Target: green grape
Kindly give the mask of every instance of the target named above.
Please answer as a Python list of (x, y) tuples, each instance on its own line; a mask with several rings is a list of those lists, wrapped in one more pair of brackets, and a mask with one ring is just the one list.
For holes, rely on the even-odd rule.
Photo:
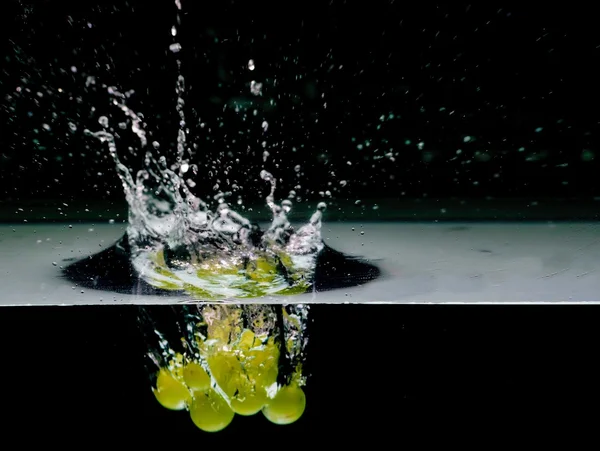
[(185, 367), (183, 371), (183, 377), (186, 384), (190, 389), (194, 391), (205, 392), (209, 390), (211, 381), (209, 376), (202, 366), (194, 362), (189, 362)]
[(279, 357), (279, 350), (277, 346), (272, 339), (268, 339), (270, 340), (264, 346), (250, 350), (247, 354), (249, 362), (256, 367), (269, 364), (271, 362), (276, 362)]
[(223, 397), (212, 389), (205, 393), (195, 393), (193, 400), (190, 407), (190, 416), (194, 424), (200, 429), (206, 432), (217, 432), (223, 429), (229, 425), (235, 415)]
[(246, 269), (246, 275), (251, 279), (255, 281), (269, 283), (273, 281), (278, 274), (277, 267), (277, 261), (271, 258), (266, 257), (259, 257), (249, 263)]
[(265, 388), (271, 385), (276, 381), (278, 372), (278, 364), (279, 352), (276, 346), (272, 343), (267, 343), (263, 348), (249, 351), (245, 364), (246, 372), (249, 378), (253, 380), (257, 387)]
[(276, 364), (272, 364), (260, 369), (258, 373), (254, 377), (255, 382), (258, 387), (266, 388), (269, 387), (276, 382), (278, 374), (278, 368)]
[(237, 262), (233, 261), (228, 262), (215, 259), (213, 260), (206, 260), (202, 262), (197, 270), (196, 274), (199, 278), (204, 279), (211, 279), (216, 276), (229, 275), (237, 275), (242, 268)]
[(239, 385), (237, 394), (231, 401), (231, 407), (234, 412), (240, 415), (247, 416), (253, 415), (259, 412), (264, 407), (267, 400), (266, 392), (263, 388), (254, 386), (250, 381), (246, 381), (246, 383)]
[(171, 410), (180, 410), (184, 409), (191, 399), (191, 395), (188, 389), (181, 381), (177, 379), (166, 369), (160, 369), (157, 378), (156, 387), (153, 391), (158, 402), (164, 407)]
[(236, 356), (231, 353), (221, 351), (208, 357), (209, 370), (222, 390), (230, 397), (236, 392), (239, 381), (239, 377), (242, 372), (242, 368), (240, 363)]
[(303, 281), (294, 283), (293, 285), (284, 288), (276, 292), (275, 294), (282, 295), (294, 295), (306, 293), (311, 286), (307, 283)]
[(306, 403), (306, 398), (302, 389), (298, 386), (294, 384), (292, 385), (284, 386), (279, 389), (274, 398), (269, 400), (263, 409), (263, 413), (266, 418), (273, 423), (281, 425), (285, 425), (290, 424), (298, 420), (302, 415), (305, 409)]
[(255, 339), (255, 335), (253, 331), (249, 329), (244, 329), (240, 337), (237, 347), (242, 350), (248, 350), (253, 347)]

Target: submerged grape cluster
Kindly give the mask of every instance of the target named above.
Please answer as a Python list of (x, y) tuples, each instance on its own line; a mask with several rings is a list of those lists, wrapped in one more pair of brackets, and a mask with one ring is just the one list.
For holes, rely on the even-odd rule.
[(236, 415), (249, 416), (262, 412), (266, 419), (275, 424), (284, 425), (297, 421), (303, 414), (306, 404), (306, 397), (302, 387), (305, 381), (302, 375), (302, 364), (296, 364), (285, 378), (279, 377), (280, 352), (292, 356), (296, 345), (293, 339), (281, 344), (272, 333), (275, 329), (273, 320), (263, 313), (255, 316), (251, 325), (244, 327), (241, 317), (242, 310), (237, 308), (226, 308), (207, 306), (203, 311), (202, 322), (193, 325), (194, 340), (183, 353), (170, 352), (157, 372), (153, 392), (158, 402), (164, 407), (171, 410), (188, 410), (191, 419), (198, 428), (206, 432), (218, 432), (227, 427)]

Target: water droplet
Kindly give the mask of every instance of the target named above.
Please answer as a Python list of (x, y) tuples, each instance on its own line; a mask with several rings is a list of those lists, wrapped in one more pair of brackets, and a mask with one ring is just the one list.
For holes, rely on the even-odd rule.
[(187, 163), (183, 163), (180, 169), (181, 173), (186, 173), (189, 169), (189, 164)]
[(254, 81), (251, 81), (250, 86), (250, 90), (252, 94), (258, 96), (258, 95), (262, 95), (262, 83), (258, 83)]
[(173, 37), (177, 35), (177, 30), (175, 26), (174, 25), (171, 29), (171, 34)]
[(301, 166), (300, 165), (296, 165), (294, 168), (295, 172), (300, 172), (301, 168)]
[(260, 175), (261, 178), (266, 181), (270, 181), (274, 179), (273, 178), (272, 174), (265, 170), (261, 170)]
[(268, 129), (268, 125), (267, 121), (263, 121), (262, 124), (263, 131), (266, 132)]
[(248, 62), (248, 68), (251, 72), (252, 71), (255, 69), (255, 64), (253, 59), (250, 59)]
[(57, 263), (56, 262), (52, 262), (53, 267), (54, 266), (57, 266)]
[(71, 229), (74, 227), (71, 225), (68, 226), (70, 230)]
[(107, 128), (109, 124), (108, 118), (105, 116), (100, 116), (98, 120), (99, 123), (102, 127)]
[(360, 235), (365, 235), (365, 233), (366, 232), (362, 231), (361, 230)]
[(109, 222), (109, 224), (114, 224), (115, 222), (115, 220), (114, 219), (110, 219)]

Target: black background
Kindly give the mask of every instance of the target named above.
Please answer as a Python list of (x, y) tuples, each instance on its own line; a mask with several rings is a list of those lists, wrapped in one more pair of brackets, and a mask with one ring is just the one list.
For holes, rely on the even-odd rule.
[[(429, 2), (329, 2), (315, 7), (306, 3), (183, 2), (185, 8), (180, 31), (182, 70), (188, 83), (187, 109), (190, 140), (200, 146), (195, 158), (202, 164), (198, 191), (207, 195), (218, 180), (226, 186), (222, 168), (236, 159), (228, 178), (244, 186), (244, 196), (255, 201), (264, 185), (255, 180), (262, 165), (262, 140), (271, 154), (268, 168), (285, 180), (284, 188), (295, 185), (294, 165), (302, 165), (302, 195), (306, 198), (348, 179), (347, 187), (332, 190), (335, 198), (382, 197), (597, 197), (599, 161), (581, 157), (598, 154), (599, 33), (593, 6), (455, 3), (451, 6)], [(314, 306), (312, 312), (307, 413), (294, 425), (276, 428), (261, 417), (236, 419), (226, 431), (213, 435), (200, 433), (183, 413), (166, 411), (154, 400), (142, 360), (146, 349), (137, 324), (137, 307), (4, 308), (0, 310), (2, 438), (49, 444), (135, 441), (155, 445), (161, 441), (199, 446), (252, 442), (268, 447), (315, 446), (319, 434), (337, 445), (342, 439), (368, 444), (381, 439), (400, 447), (411, 437), (424, 444), (433, 439), (467, 441), (483, 431), (482, 448), (535, 427), (538, 437), (551, 438), (575, 424), (584, 430), (598, 418), (598, 311), (596, 307), (488, 306)], [(71, 200), (123, 200), (121, 189), (105, 149), (81, 136), (81, 129), (95, 125), (100, 114), (108, 114), (114, 124), (121, 120), (102, 92), (84, 89), (87, 75), (94, 75), (100, 83), (136, 90), (131, 106), (144, 113), (149, 128), (165, 150), (173, 147), (175, 132), (175, 58), (168, 50), (176, 11), (171, 1), (46, 1), (4, 1), (1, 17), (3, 38), (0, 73), (0, 199), (17, 203), (40, 198)], [(237, 99), (258, 101), (259, 114), (245, 122), (226, 105)], [(262, 98), (251, 97), (248, 85), (253, 78), (264, 83)], [(396, 161), (372, 159), (393, 147)], [(245, 67), (250, 57), (257, 62), (252, 74)], [(371, 139), (371, 146), (358, 151), (356, 144)], [(269, 133), (262, 135), (262, 119), (269, 121)], [(69, 120), (79, 125), (76, 134), (68, 131)], [(393, 112), (398, 119), (379, 121)], [(58, 87), (71, 94), (57, 95)]]
[[(335, 199), (377, 198), (598, 197), (598, 122), (600, 36), (591, 6), (571, 7), (493, 2), (487, 4), (383, 1), (370, 3), (333, 1), (311, 7), (302, 3), (184, 2), (177, 39), (181, 44), (182, 72), (187, 82), (186, 107), (189, 142), (198, 144), (193, 160), (200, 164), (196, 190), (205, 196), (238, 184), (244, 200), (254, 202), (267, 191), (258, 174), (262, 166), (263, 139), (270, 154), (265, 167), (284, 181), (281, 197), (298, 182), (303, 199), (319, 197), (318, 192), (330, 189)], [(102, 83), (136, 91), (129, 104), (144, 115), (147, 128), (166, 155), (174, 148), (177, 123), (175, 108), (176, 57), (167, 49), (173, 41), (170, 32), (177, 12), (173, 1), (25, 1), (9, 1), (3, 13), (4, 57), (0, 74), (2, 129), (0, 133), (2, 191), (6, 199), (16, 202), (36, 198), (123, 200), (121, 189), (105, 147), (81, 134), (83, 127), (99, 128), (97, 118), (106, 113), (115, 127), (123, 119), (120, 112), (110, 108)], [(120, 154), (134, 167), (141, 158), (128, 156), (126, 147), (134, 141), (122, 132)], [(236, 101), (253, 101), (245, 123), (232, 106)], [(263, 96), (252, 96), (248, 85), (252, 79), (263, 83)], [(84, 86), (88, 75), (96, 76), (96, 90)], [(251, 57), (257, 66), (252, 73), (245, 67)], [(391, 151), (395, 159), (374, 159)], [(68, 130), (69, 120), (78, 126), (76, 133)], [(264, 119), (270, 124), (266, 134), (260, 126)], [(292, 169), (301, 164), (299, 177)]]
[[(365, 440), (379, 446), (388, 441), (405, 445), (414, 439), (423, 445), (435, 440), (492, 444), (506, 439), (519, 440), (523, 431), (540, 439), (553, 439), (563, 431), (595, 431), (599, 398), (597, 354), (598, 332), (596, 307), (574, 306), (312, 306), (307, 367), (307, 406), (304, 416), (291, 426), (274, 426), (259, 414), (254, 417), (238, 417), (221, 433), (209, 434), (197, 430), (185, 412), (168, 411), (160, 406), (152, 395), (143, 357), (147, 349), (137, 324), (137, 306), (5, 308), (0, 312), (0, 339), (3, 344), (0, 383), (3, 388), (2, 415), (3, 439), (12, 438), (28, 442), (92, 444), (101, 439), (115, 445), (129, 439), (141, 445), (171, 442), (180, 445), (210, 446), (236, 441), (237, 446), (290, 448), (313, 446), (323, 441), (332, 445)], [(148, 312), (155, 317), (168, 316), (172, 307), (151, 307)]]

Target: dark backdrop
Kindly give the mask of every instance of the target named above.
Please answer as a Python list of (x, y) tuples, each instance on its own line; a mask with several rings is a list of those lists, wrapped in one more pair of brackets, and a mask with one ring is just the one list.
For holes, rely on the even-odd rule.
[[(189, 87), (186, 102), (190, 142), (198, 144), (194, 159), (201, 164), (198, 191), (207, 195), (215, 184), (239, 183), (246, 197), (256, 201), (263, 151), (269, 150), (268, 167), (290, 186), (300, 183), (303, 197), (328, 188), (340, 199), (393, 197), (598, 197), (598, 62), (600, 39), (593, 6), (456, 3), (450, 6), (428, 2), (328, 2), (317, 7), (306, 3), (196, 2), (182, 0), (184, 7), (180, 32), (182, 71)], [(245, 442), (265, 447), (316, 446), (320, 434), (336, 446), (343, 440), (368, 446), (379, 439), (401, 448), (409, 439), (465, 442), (483, 433), (480, 448), (507, 438), (520, 442), (520, 431), (533, 429), (537, 441), (570, 430), (572, 439), (597, 420), (598, 391), (597, 354), (598, 316), (596, 307), (314, 306), (309, 356), (308, 408), (304, 417), (288, 429), (271, 426), (261, 418), (237, 419), (223, 434), (205, 435), (196, 430), (184, 413), (167, 412), (153, 399), (142, 360), (146, 349), (138, 328), (136, 307), (105, 307), (3, 308), (0, 312), (1, 439), (21, 443), (93, 445), (101, 440), (147, 442), (153, 450), (160, 441), (197, 447)], [(122, 120), (100, 88), (102, 83), (136, 91), (130, 106), (144, 113), (148, 128), (166, 153), (173, 148), (176, 129), (175, 96), (176, 62), (168, 48), (176, 12), (172, 1), (9, 1), (2, 3), (0, 83), (0, 200), (18, 202), (39, 199), (122, 201), (122, 192), (105, 148), (81, 135), (83, 127), (97, 127), (98, 116), (107, 114), (115, 125)], [(121, 152), (132, 166), (140, 159), (126, 150), (132, 138), (123, 132)], [(250, 81), (263, 82), (262, 97), (250, 94)], [(88, 76), (96, 77), (96, 89), (85, 84)], [(255, 59), (256, 70), (247, 70), (248, 59)], [(260, 125), (270, 123), (266, 135)]]
[[(245, 200), (254, 201), (266, 191), (258, 177), (265, 149), (270, 153), (265, 167), (284, 180), (281, 195), (298, 183), (303, 198), (319, 197), (318, 191), (330, 190), (336, 199), (423, 197), (598, 197), (598, 121), (600, 37), (592, 6), (536, 5), (494, 2), (478, 5), (461, 2), (448, 5), (431, 2), (330, 2), (312, 6), (303, 3), (183, 2), (183, 10), (176, 40), (181, 43), (182, 72), (187, 82), (186, 108), (189, 142), (197, 145), (193, 158), (200, 166), (196, 190), (203, 195), (212, 194), (215, 183), (224, 191), (237, 183)], [(0, 79), (0, 155), (1, 196), (14, 201), (41, 198), (122, 199), (121, 189), (104, 146), (81, 135), (84, 127), (98, 128), (97, 117), (106, 113), (115, 127), (124, 117), (111, 107), (101, 83), (136, 92), (129, 104), (144, 115), (148, 130), (167, 156), (174, 147), (178, 119), (175, 110), (176, 61), (168, 46), (174, 42), (170, 32), (177, 12), (172, 1), (25, 1), (5, 3), (2, 18), (4, 34)], [(142, 157), (126, 152), (133, 139), (122, 131), (120, 153), (133, 167)], [(261, 97), (249, 93), (252, 79), (263, 84)], [(86, 87), (87, 76), (94, 76), (98, 84)], [(248, 60), (255, 60), (255, 71), (248, 70)], [(269, 124), (266, 134), (261, 127), (263, 120)]]
[[(566, 434), (571, 444), (585, 431), (596, 431), (600, 395), (596, 360), (598, 340), (598, 309), (594, 306), (325, 306), (312, 306), (307, 366), (307, 407), (303, 418), (289, 427), (271, 425), (262, 416), (238, 417), (221, 433), (209, 434), (197, 430), (185, 412), (172, 412), (163, 408), (155, 401), (144, 365), (145, 344), (137, 324), (137, 306), (18, 308), (0, 310), (0, 340), (3, 344), (0, 386), (4, 388), (0, 410), (2, 417), (2, 438), (6, 443), (77, 444), (81, 448), (108, 441), (114, 446), (127, 442), (153, 449), (168, 443), (172, 447), (228, 447), (258, 449), (304, 449), (322, 444), (329, 447), (345, 446), (412, 447), (413, 442), (428, 448), (433, 440), (445, 445), (473, 442), (484, 448), (502, 442), (521, 443), (525, 436), (535, 438), (536, 443)], [(148, 312), (158, 318), (169, 315), (171, 307), (151, 307)]]

